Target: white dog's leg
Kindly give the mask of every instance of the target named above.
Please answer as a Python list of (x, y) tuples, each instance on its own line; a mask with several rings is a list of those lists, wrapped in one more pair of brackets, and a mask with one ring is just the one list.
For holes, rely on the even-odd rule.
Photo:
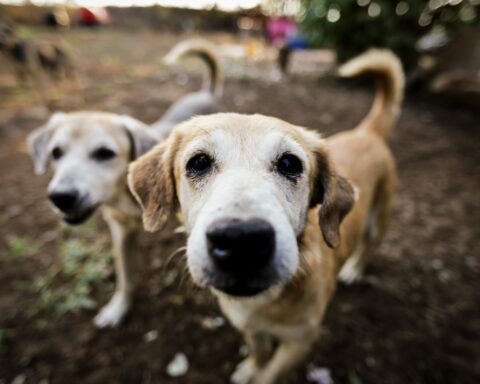
[(111, 231), (113, 246), (116, 277), (116, 287), (115, 292), (108, 304), (102, 308), (94, 320), (95, 325), (100, 328), (117, 326), (120, 323), (130, 307), (130, 298), (132, 289), (130, 277), (130, 272), (128, 266), (128, 258), (129, 244), (132, 239), (132, 232), (119, 222), (113, 218), (107, 217), (106, 219)]
[(250, 356), (238, 364), (234, 372), (231, 377), (231, 384), (249, 384), (258, 372), (259, 370), (258, 366), (257, 366), (253, 357)]

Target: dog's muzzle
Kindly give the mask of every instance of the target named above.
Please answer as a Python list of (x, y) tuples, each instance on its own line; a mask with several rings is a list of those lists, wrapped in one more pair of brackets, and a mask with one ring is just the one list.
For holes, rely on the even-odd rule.
[(216, 279), (215, 288), (233, 296), (253, 296), (269, 288), (269, 272), (275, 252), (275, 231), (271, 224), (264, 220), (256, 218), (246, 220), (234, 218), (226, 218), (214, 222), (207, 230), (208, 253), (218, 273), (222, 278)]
[(53, 192), (49, 193), (48, 197), (53, 204), (62, 212), (64, 220), (69, 224), (73, 225), (82, 223), (88, 219), (92, 215), (95, 210), (96, 206), (92, 206), (86, 203), (86, 198), (81, 196), (76, 190), (69, 190), (71, 191)]

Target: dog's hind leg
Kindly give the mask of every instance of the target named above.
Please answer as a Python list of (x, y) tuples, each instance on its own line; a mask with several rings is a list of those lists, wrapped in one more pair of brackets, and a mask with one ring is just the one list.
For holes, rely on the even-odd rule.
[(366, 241), (362, 239), (358, 244), (355, 250), (349, 257), (341, 269), (338, 276), (339, 280), (346, 284), (351, 284), (361, 279), (366, 264), (367, 254), (367, 245)]
[(386, 231), (391, 214), (393, 202), (393, 198), (396, 181), (395, 172), (390, 172), (386, 178), (379, 183), (374, 199), (374, 203), (370, 210), (367, 219), (366, 231), (363, 237), (359, 242), (356, 248), (352, 254), (347, 260), (343, 266), (339, 274), (339, 280), (346, 284), (350, 284), (361, 279), (365, 268), (369, 260), (372, 249), (376, 247), (382, 239)]
[(110, 229), (112, 237), (116, 277), (116, 288), (114, 293), (108, 304), (102, 308), (94, 320), (95, 325), (100, 328), (117, 326), (122, 320), (129, 308), (131, 303), (132, 283), (130, 279), (131, 274), (129, 268), (128, 254), (134, 235), (134, 231), (110, 216), (105, 216)]

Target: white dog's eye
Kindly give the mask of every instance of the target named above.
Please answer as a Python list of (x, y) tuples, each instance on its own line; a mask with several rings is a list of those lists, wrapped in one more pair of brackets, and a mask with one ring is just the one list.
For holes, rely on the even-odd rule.
[(192, 177), (196, 176), (200, 176), (208, 172), (212, 168), (213, 162), (210, 156), (202, 153), (194, 156), (189, 160), (186, 166), (187, 175)]
[(116, 156), (116, 153), (110, 149), (109, 149), (105, 147), (101, 147), (92, 152), (91, 156), (94, 160), (101, 161), (106, 161), (111, 159)]
[(56, 160), (57, 160), (63, 156), (63, 151), (58, 147), (54, 147), (51, 153), (53, 159)]
[(276, 167), (277, 171), (282, 175), (289, 179), (294, 180), (303, 173), (303, 166), (301, 160), (296, 156), (291, 154), (285, 153), (277, 160)]

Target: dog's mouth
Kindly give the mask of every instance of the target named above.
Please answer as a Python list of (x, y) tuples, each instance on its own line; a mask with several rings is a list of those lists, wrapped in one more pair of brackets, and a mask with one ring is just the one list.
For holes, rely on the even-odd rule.
[(82, 210), (68, 211), (62, 211), (63, 219), (65, 222), (71, 225), (78, 225), (83, 223), (89, 219), (95, 211), (97, 207), (98, 206), (93, 206)]
[(273, 279), (272, 276), (262, 276), (235, 278), (230, 277), (226, 278), (219, 278), (217, 275), (217, 278), (212, 279), (208, 284), (217, 291), (232, 297), (241, 298), (255, 297), (255, 296), (263, 294), (279, 284), (278, 279)]
[(221, 292), (230, 296), (237, 297), (252, 297), (258, 295), (267, 290), (270, 286), (255, 286), (250, 284), (246, 284), (239, 282), (227, 285), (214, 286), (215, 289)]

